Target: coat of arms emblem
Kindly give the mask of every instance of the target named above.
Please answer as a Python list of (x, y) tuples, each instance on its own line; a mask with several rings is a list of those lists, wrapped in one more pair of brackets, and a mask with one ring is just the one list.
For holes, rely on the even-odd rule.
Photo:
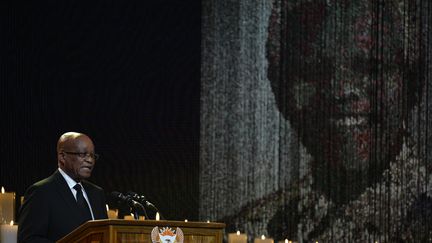
[(183, 243), (184, 239), (184, 236), (182, 230), (178, 227), (174, 230), (168, 227), (164, 227), (160, 230), (157, 226), (155, 227), (154, 227), (151, 233), (151, 237), (152, 243)]

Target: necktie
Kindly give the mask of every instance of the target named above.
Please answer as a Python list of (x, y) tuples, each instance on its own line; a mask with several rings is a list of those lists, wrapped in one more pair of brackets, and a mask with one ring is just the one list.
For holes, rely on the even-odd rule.
[(88, 204), (85, 199), (82, 192), (82, 188), (80, 184), (76, 184), (73, 188), (77, 191), (76, 198), (78, 207), (82, 213), (82, 214), (84, 217), (85, 221), (92, 220), (92, 218), (90, 210)]

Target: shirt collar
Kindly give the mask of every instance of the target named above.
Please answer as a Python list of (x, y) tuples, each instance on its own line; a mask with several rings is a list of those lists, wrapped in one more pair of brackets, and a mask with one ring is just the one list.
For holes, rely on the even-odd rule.
[[(60, 168), (58, 168), (59, 171), (67, 183), (70, 189), (72, 189), (77, 183), (76, 181), (74, 180), (68, 175)], [(82, 184), (80, 183), (78, 183), (78, 184)]]

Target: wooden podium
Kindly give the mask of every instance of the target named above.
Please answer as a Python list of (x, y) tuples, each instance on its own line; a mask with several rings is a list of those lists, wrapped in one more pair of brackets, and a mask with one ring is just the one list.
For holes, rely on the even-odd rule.
[(174, 230), (178, 227), (183, 231), (184, 237), (184, 243), (190, 243), (194, 242), (205, 243), (221, 243), (223, 239), (223, 232), (226, 224), (220, 223), (190, 222), (159, 220), (161, 221), (149, 220), (123, 220), (119, 219), (111, 220), (107, 219), (105, 220), (100, 220), (88, 221), (58, 241), (56, 243), (119, 243), (123, 242), (132, 243), (151, 243), (151, 233), (154, 227), (158, 226), (160, 230), (164, 227), (169, 227)]

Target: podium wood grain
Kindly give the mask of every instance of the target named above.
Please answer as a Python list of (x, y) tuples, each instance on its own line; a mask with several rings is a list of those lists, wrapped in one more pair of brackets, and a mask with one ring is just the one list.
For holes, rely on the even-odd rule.
[(159, 220), (161, 221), (149, 220), (134, 220), (108, 219), (106, 220), (99, 220), (89, 221), (82, 225), (66, 236), (58, 241), (58, 243), (68, 243), (72, 242), (83, 243), (151, 243), (151, 231), (156, 225), (160, 228), (165, 227), (169, 227), (175, 230), (178, 226), (183, 231), (184, 237), (184, 243), (221, 243), (223, 238), (223, 232), (226, 224), (220, 223), (192, 222)]

